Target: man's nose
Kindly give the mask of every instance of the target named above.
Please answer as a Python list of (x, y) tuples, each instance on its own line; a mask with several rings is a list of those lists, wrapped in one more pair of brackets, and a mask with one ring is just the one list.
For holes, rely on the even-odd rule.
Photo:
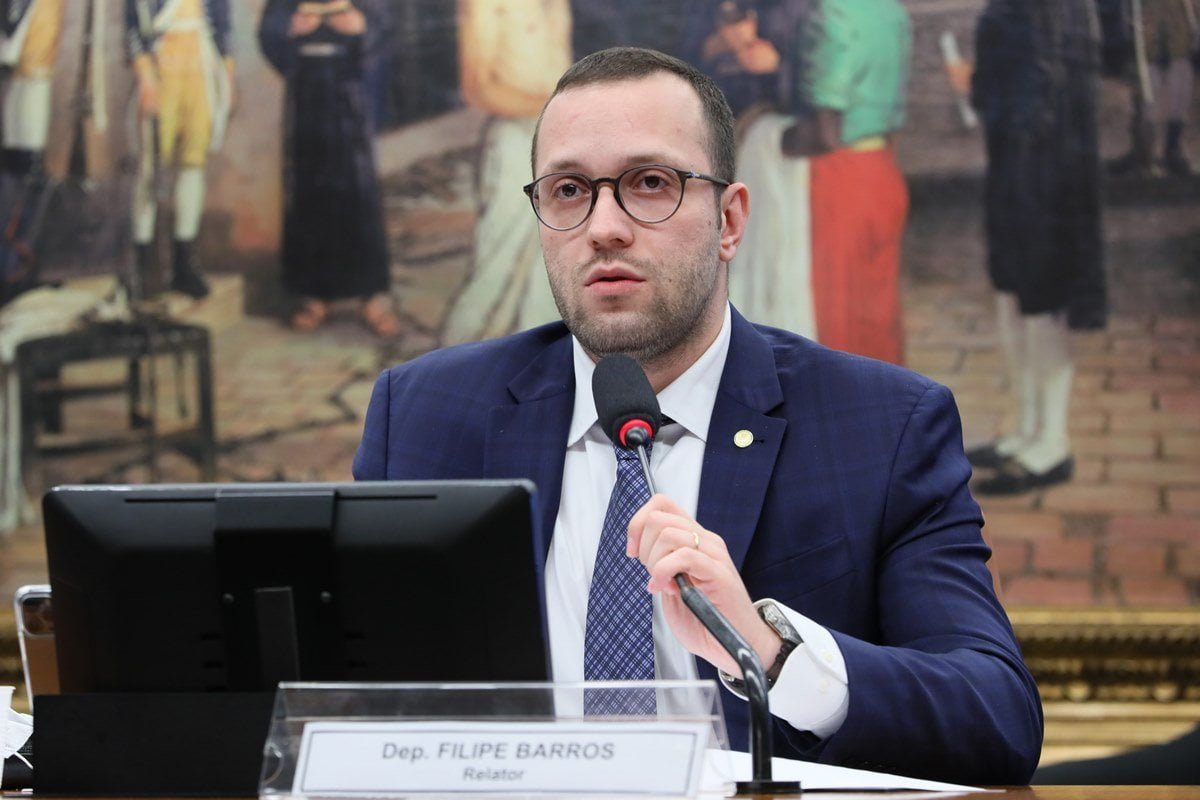
[(618, 202), (613, 187), (605, 185), (597, 188), (596, 202), (588, 222), (588, 232), (594, 246), (603, 249), (615, 246), (626, 246), (632, 242), (634, 220), (625, 211)]

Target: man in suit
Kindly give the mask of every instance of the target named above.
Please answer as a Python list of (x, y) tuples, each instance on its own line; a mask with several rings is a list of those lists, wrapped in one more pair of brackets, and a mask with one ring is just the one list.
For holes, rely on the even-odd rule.
[(682, 607), (670, 576), (685, 572), (751, 643), (768, 669), (777, 754), (949, 780), (997, 784), (1024, 783), (1036, 764), (1043, 730), (1040, 703), (986, 569), (979, 508), (969, 496), (958, 414), (947, 389), (894, 366), (829, 350), (785, 331), (751, 325), (727, 303), (728, 267), (742, 238), (749, 209), (748, 190), (734, 179), (732, 115), (716, 84), (687, 64), (653, 51), (618, 47), (587, 56), (566, 72), (544, 110), (534, 140), (531, 198), (541, 223), (541, 244), (562, 321), (504, 338), (439, 350), (383, 373), (376, 384), (353, 472), (358, 479), (531, 478), (537, 485), (538, 553), (543, 555), (551, 662), (556, 681), (588, 678), (588, 610), (593, 570), (603, 554), (601, 529), (618, 457), (600, 429), (589, 386), (595, 359), (618, 352), (640, 362), (668, 418), (650, 452), (659, 491), (633, 517), (619, 545), (645, 568), (641, 586), (653, 593), (653, 673), (663, 678), (722, 676), (724, 709), (734, 747), (746, 749), (746, 704), (736, 695), (738, 669)]

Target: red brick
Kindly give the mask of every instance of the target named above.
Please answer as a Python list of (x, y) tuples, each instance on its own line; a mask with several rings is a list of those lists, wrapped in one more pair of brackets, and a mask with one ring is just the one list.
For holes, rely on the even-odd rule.
[(1161, 506), (1160, 492), (1156, 487), (1123, 485), (1119, 484), (1083, 485), (1069, 483), (1046, 490), (1041, 502), (1043, 509), (1064, 512), (1095, 513), (1148, 513), (1160, 511)]
[(1101, 330), (1072, 331), (1070, 347), (1072, 353), (1078, 353), (1101, 352), (1113, 350), (1113, 342), (1107, 331)]
[(1110, 545), (1106, 548), (1106, 557), (1107, 571), (1112, 574), (1121, 576), (1152, 577), (1166, 575), (1168, 545), (1161, 542), (1124, 542)]
[(1085, 456), (1151, 458), (1157, 454), (1159, 437), (1154, 434), (1093, 434), (1072, 436), (1071, 441), (1072, 449), (1077, 456)]
[(1200, 415), (1166, 411), (1136, 412), (1114, 413), (1111, 418), (1111, 431), (1118, 433), (1134, 433), (1152, 431), (1171, 433), (1182, 431), (1194, 432), (1200, 429)]
[(1166, 492), (1166, 507), (1172, 513), (1179, 513), (1200, 514), (1200, 489), (1168, 488)]
[[(1108, 430), (1111, 412), (1099, 409), (1072, 412), (1070, 416), (1069, 423), (1069, 429), (1071, 433), (1095, 433)], [(1128, 412), (1132, 413), (1152, 413), (1150, 412)]]
[(1058, 514), (1018, 511), (998, 511), (986, 512), (984, 530), (989, 542), (1000, 542), (1006, 540), (1036, 540), (1061, 538), (1064, 532), (1063, 517)]
[(1010, 576), (1019, 575), (1027, 571), (1029, 562), (1029, 546), (1026, 542), (1012, 541), (1002, 541), (992, 544), (993, 553), (988, 565), (993, 574), (1006, 579)]
[(1082, 410), (1101, 409), (1116, 411), (1141, 410), (1153, 410), (1155, 397), (1153, 392), (1146, 390), (1130, 390), (1121, 392), (1075, 392), (1071, 399), (1071, 410)]
[(1172, 432), (1162, 437), (1162, 453), (1165, 458), (1189, 461), (1200, 461), (1200, 434), (1181, 432)]
[(1091, 579), (1078, 578), (1016, 577), (1003, 583), (1003, 603), (1010, 607), (1021, 605), (1052, 606), (1070, 606), (1075, 607), (1092, 605), (1094, 595)]
[(1159, 317), (1154, 326), (1154, 332), (1159, 335), (1168, 337), (1179, 336), (1187, 336), (1194, 337), (1200, 334), (1200, 322), (1191, 317)]
[(966, 353), (960, 368), (965, 372), (981, 372), (1004, 373), (1006, 369), (1005, 359), (998, 349), (989, 351), (974, 351)]
[(1108, 480), (1109, 464), (1105, 459), (1097, 457), (1084, 457), (1076, 455), (1073, 482), (1080, 484), (1099, 484)]
[(1154, 338), (1141, 336), (1131, 336), (1129, 337), (1117, 337), (1112, 339), (1111, 344), (1112, 351), (1118, 353), (1160, 353), (1159, 345), (1162, 340)]
[(1083, 369), (1104, 369), (1121, 370), (1133, 372), (1143, 372), (1152, 368), (1151, 358), (1150, 354), (1125, 352), (1125, 353), (1106, 352), (1102, 353), (1082, 353), (1076, 356), (1074, 364)]
[(1175, 553), (1175, 571), (1181, 576), (1188, 578), (1200, 578), (1200, 543), (1179, 546)]
[(1200, 486), (1200, 462), (1179, 462), (1160, 460), (1116, 460), (1109, 466), (1109, 478), (1115, 484), (1132, 483), (1147, 483), (1174, 486)]
[(1130, 390), (1149, 390), (1158, 391), (1187, 389), (1194, 386), (1194, 382), (1188, 375), (1176, 373), (1160, 372), (1135, 372), (1129, 373), (1123, 372), (1112, 375), (1108, 382), (1108, 388), (1115, 391)]
[(1200, 373), (1200, 353), (1195, 352), (1195, 345), (1191, 353), (1171, 353), (1165, 352), (1158, 355), (1155, 359), (1156, 365), (1161, 369), (1172, 371), (1189, 372), (1193, 374)]
[(1146, 541), (1200, 542), (1200, 517), (1159, 515), (1116, 515), (1109, 520), (1107, 534), (1109, 542)]
[(1101, 371), (1094, 372), (1082, 372), (1076, 373), (1072, 383), (1072, 388), (1073, 394), (1100, 392), (1106, 390), (1109, 384), (1109, 377), (1107, 372)]
[(1110, 318), (1107, 327), (1108, 334), (1115, 340), (1122, 338), (1142, 337), (1154, 330), (1153, 320), (1145, 315), (1132, 316), (1116, 315)]
[(1177, 606), (1189, 605), (1189, 592), (1182, 579), (1160, 577), (1155, 578), (1143, 577), (1123, 577), (1119, 579), (1121, 595), (1125, 602), (1132, 605)]
[(1011, 511), (1031, 511), (1035, 506), (1039, 497), (1036, 492), (1007, 496), (978, 496), (974, 497), (983, 509), (985, 520), (997, 513)]
[(1088, 540), (1059, 540), (1057, 541), (1043, 541), (1035, 544), (1033, 554), (1033, 569), (1038, 572), (1078, 574), (1093, 573), (1095, 565), (1095, 544)]
[(1163, 392), (1159, 394), (1159, 406), (1163, 411), (1193, 414), (1200, 414), (1200, 389), (1189, 392)]
[(960, 368), (964, 357), (961, 349), (957, 347), (951, 348), (927, 345), (921, 346), (914, 346), (910, 345), (907, 349), (905, 361), (908, 368), (923, 374), (928, 374), (935, 371), (954, 372)]

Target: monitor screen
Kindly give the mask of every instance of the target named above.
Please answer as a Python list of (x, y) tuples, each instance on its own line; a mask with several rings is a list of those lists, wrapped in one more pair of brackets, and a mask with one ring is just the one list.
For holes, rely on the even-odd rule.
[(44, 524), (57, 639), (60, 685), (64, 692), (181, 692), (270, 691), (280, 681), (484, 681), (545, 680), (549, 675), (544, 616), (532, 532), (532, 484), (525, 481), (306, 483), (124, 486), (61, 486), (44, 498)]

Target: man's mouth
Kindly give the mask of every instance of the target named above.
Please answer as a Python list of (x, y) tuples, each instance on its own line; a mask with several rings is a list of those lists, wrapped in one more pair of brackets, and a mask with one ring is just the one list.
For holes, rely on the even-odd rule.
[(630, 271), (619, 268), (607, 268), (596, 270), (589, 275), (585, 281), (585, 286), (592, 286), (598, 284), (616, 284), (624, 282), (643, 282), (644, 279)]

